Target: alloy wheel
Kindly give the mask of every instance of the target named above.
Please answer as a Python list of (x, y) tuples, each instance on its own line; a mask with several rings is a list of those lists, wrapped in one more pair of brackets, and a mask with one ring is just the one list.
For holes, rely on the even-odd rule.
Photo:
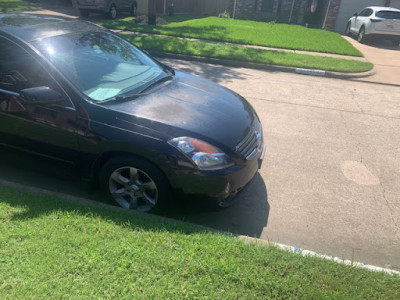
[(346, 35), (349, 36), (351, 35), (351, 31), (350, 27), (351, 29), (351, 25), (349, 22), (346, 28)]
[(362, 43), (365, 39), (365, 29), (362, 27), (359, 32), (358, 37), (358, 42)]
[(156, 185), (152, 178), (142, 170), (132, 167), (125, 166), (118, 169), (111, 173), (109, 180), (109, 191), (114, 200), (121, 206), (125, 208), (132, 209), (144, 212), (150, 211), (157, 203), (158, 197), (158, 190)]

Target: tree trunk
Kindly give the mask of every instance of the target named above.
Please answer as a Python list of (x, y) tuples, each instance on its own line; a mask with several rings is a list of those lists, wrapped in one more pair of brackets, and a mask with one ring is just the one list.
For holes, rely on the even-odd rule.
[(156, 25), (156, 0), (148, 0), (148, 24), (151, 25)]

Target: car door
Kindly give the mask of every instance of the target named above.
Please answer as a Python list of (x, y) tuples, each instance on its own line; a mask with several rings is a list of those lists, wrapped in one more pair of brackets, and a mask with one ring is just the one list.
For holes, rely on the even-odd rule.
[[(77, 120), (74, 105), (60, 86), (38, 60), (19, 45), (9, 39), (0, 36), (0, 144), (59, 160), (73, 165), (77, 158), (79, 150), (77, 142), (77, 134), (80, 124)], [(61, 95), (63, 100), (55, 104), (44, 104), (40, 101), (30, 103), (23, 100), (20, 94), (22, 90), (36, 87), (48, 87)]]
[(358, 14), (358, 15), (355, 20), (355, 26), (354, 30), (357, 34), (358, 33), (362, 25), (365, 24), (366, 19), (370, 17), (372, 15), (373, 11), (372, 9), (367, 8), (363, 10)]

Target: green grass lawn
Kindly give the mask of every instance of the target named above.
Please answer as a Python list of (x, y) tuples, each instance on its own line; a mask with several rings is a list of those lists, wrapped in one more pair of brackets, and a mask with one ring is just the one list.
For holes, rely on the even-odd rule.
[(269, 246), (265, 246), (247, 243), (234, 236), (212, 232), (184, 223), (168, 221), (151, 215), (135, 214), (114, 209), (80, 205), (48, 196), (38, 195), (11, 188), (0, 187), (0, 299), (104, 299), (282, 299), (400, 299), (400, 277), (351, 267), (314, 257), (305, 257)]
[(196, 42), (168, 37), (154, 36), (145, 36), (123, 35), (123, 37), (127, 39), (146, 50), (152, 50), (205, 57), (216, 58), (222, 58), (226, 59), (275, 65), (290, 66), (314, 69), (320, 69), (329, 71), (352, 72), (361, 72), (371, 70), (374, 66), (370, 63), (362, 62), (354, 60), (316, 56), (279, 51), (274, 51), (264, 50), (232, 45), (225, 45), (212, 43)]
[(275, 47), (289, 49), (294, 49), (328, 53), (343, 54), (354, 56), (362, 56), (362, 54), (348, 42), (337, 33), (316, 29), (310, 29), (302, 26), (261, 22), (211, 17), (207, 17), (178, 22), (173, 22), (168, 25), (160, 26), (153, 26), (137, 24), (133, 22), (133, 18), (128, 18), (103, 22), (100, 24), (108, 28), (168, 35), (173, 36), (186, 37), (217, 41), (245, 44)]
[(39, 7), (37, 4), (30, 1), (18, 0), (0, 0), (0, 13), (15, 11), (30, 10), (38, 9)]

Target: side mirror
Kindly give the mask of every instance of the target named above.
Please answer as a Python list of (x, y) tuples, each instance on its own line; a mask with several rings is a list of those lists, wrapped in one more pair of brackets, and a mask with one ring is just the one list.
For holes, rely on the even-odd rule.
[(40, 104), (44, 105), (49, 104), (57, 104), (62, 102), (65, 100), (63, 96), (57, 92), (53, 90), (48, 87), (40, 86), (42, 87), (36, 87), (24, 89), (20, 91), (19, 95), (22, 103), (27, 104)]
[(358, 13), (354, 13), (353, 16), (356, 17), (358, 16)]

